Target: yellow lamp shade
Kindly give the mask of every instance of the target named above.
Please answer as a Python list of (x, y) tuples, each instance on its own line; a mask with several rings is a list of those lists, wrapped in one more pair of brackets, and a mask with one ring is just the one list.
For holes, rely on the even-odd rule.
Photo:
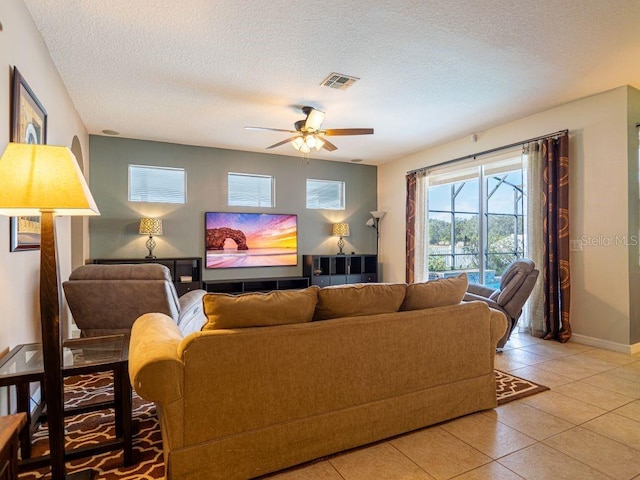
[(142, 218), (140, 221), (139, 230), (139, 234), (151, 235), (162, 236), (163, 232), (162, 220), (155, 218)]
[(9, 143), (0, 160), (0, 214), (10, 216), (40, 216), (42, 211), (52, 211), (57, 215), (99, 215), (99, 211), (91, 194), (73, 153), (66, 147), (57, 146)]
[(346, 237), (350, 235), (349, 229), (349, 225), (346, 223), (337, 223), (333, 225), (333, 236), (335, 236)]

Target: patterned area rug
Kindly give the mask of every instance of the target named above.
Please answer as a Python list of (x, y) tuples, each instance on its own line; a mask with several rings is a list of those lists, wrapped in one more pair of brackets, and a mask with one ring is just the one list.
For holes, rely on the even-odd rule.
[(509, 374), (495, 369), (497, 395), (498, 405), (499, 405), (544, 391), (549, 390), (549, 388)]
[[(118, 450), (66, 463), (68, 473), (91, 468), (97, 471), (96, 480), (158, 480), (164, 478), (164, 468), (161, 438), (154, 405), (143, 400), (134, 393), (133, 400), (133, 441), (134, 465), (130, 467), (123, 467), (122, 451)], [(105, 410), (66, 418), (67, 449), (95, 443), (115, 436), (114, 415), (112, 410)], [(79, 376), (70, 378), (65, 381), (65, 405), (69, 407), (108, 400), (112, 393), (112, 380), (110, 372), (100, 374)], [(499, 405), (549, 389), (518, 377), (496, 370), (497, 397)], [(46, 424), (38, 429), (34, 435), (33, 457), (48, 453)], [(50, 479), (49, 468), (44, 468), (21, 473), (18, 479), (25, 480)]]

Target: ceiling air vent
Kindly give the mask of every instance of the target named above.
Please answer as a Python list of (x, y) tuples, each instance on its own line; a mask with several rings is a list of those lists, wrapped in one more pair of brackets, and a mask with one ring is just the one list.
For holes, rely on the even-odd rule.
[(356, 77), (353, 77), (337, 73), (331, 73), (328, 77), (323, 80), (320, 85), (329, 87), (335, 89), (344, 90), (348, 88), (360, 78)]

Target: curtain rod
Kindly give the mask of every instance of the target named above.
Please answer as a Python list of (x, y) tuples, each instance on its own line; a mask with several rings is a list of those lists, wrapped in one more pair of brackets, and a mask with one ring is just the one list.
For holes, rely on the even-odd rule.
[(521, 146), (527, 143), (553, 137), (563, 135), (568, 133), (568, 129), (559, 131), (545, 135), (532, 138), (518, 142), (503, 146), (468, 155), (425, 167), (423, 167), (409, 171), (407, 174), (410, 174), (424, 171), (431, 168), (443, 166), (448, 164), (481, 156), (519, 146)]

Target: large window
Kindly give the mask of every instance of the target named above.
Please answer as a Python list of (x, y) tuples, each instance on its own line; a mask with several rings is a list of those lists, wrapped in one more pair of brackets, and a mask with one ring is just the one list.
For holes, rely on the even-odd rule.
[(129, 190), (128, 199), (132, 202), (165, 203), (186, 203), (186, 174), (184, 169), (180, 168), (149, 166), (129, 165)]
[(506, 266), (517, 258), (524, 256), (525, 227), (523, 186), (523, 173), (520, 154), (487, 163), (455, 168), (436, 170), (429, 174), (428, 201), (428, 261), (430, 279), (457, 274), (461, 270), (467, 271), (470, 281), (495, 286)]
[(274, 196), (274, 192), (275, 180), (273, 176), (230, 172), (228, 174), (228, 206), (275, 207)]

